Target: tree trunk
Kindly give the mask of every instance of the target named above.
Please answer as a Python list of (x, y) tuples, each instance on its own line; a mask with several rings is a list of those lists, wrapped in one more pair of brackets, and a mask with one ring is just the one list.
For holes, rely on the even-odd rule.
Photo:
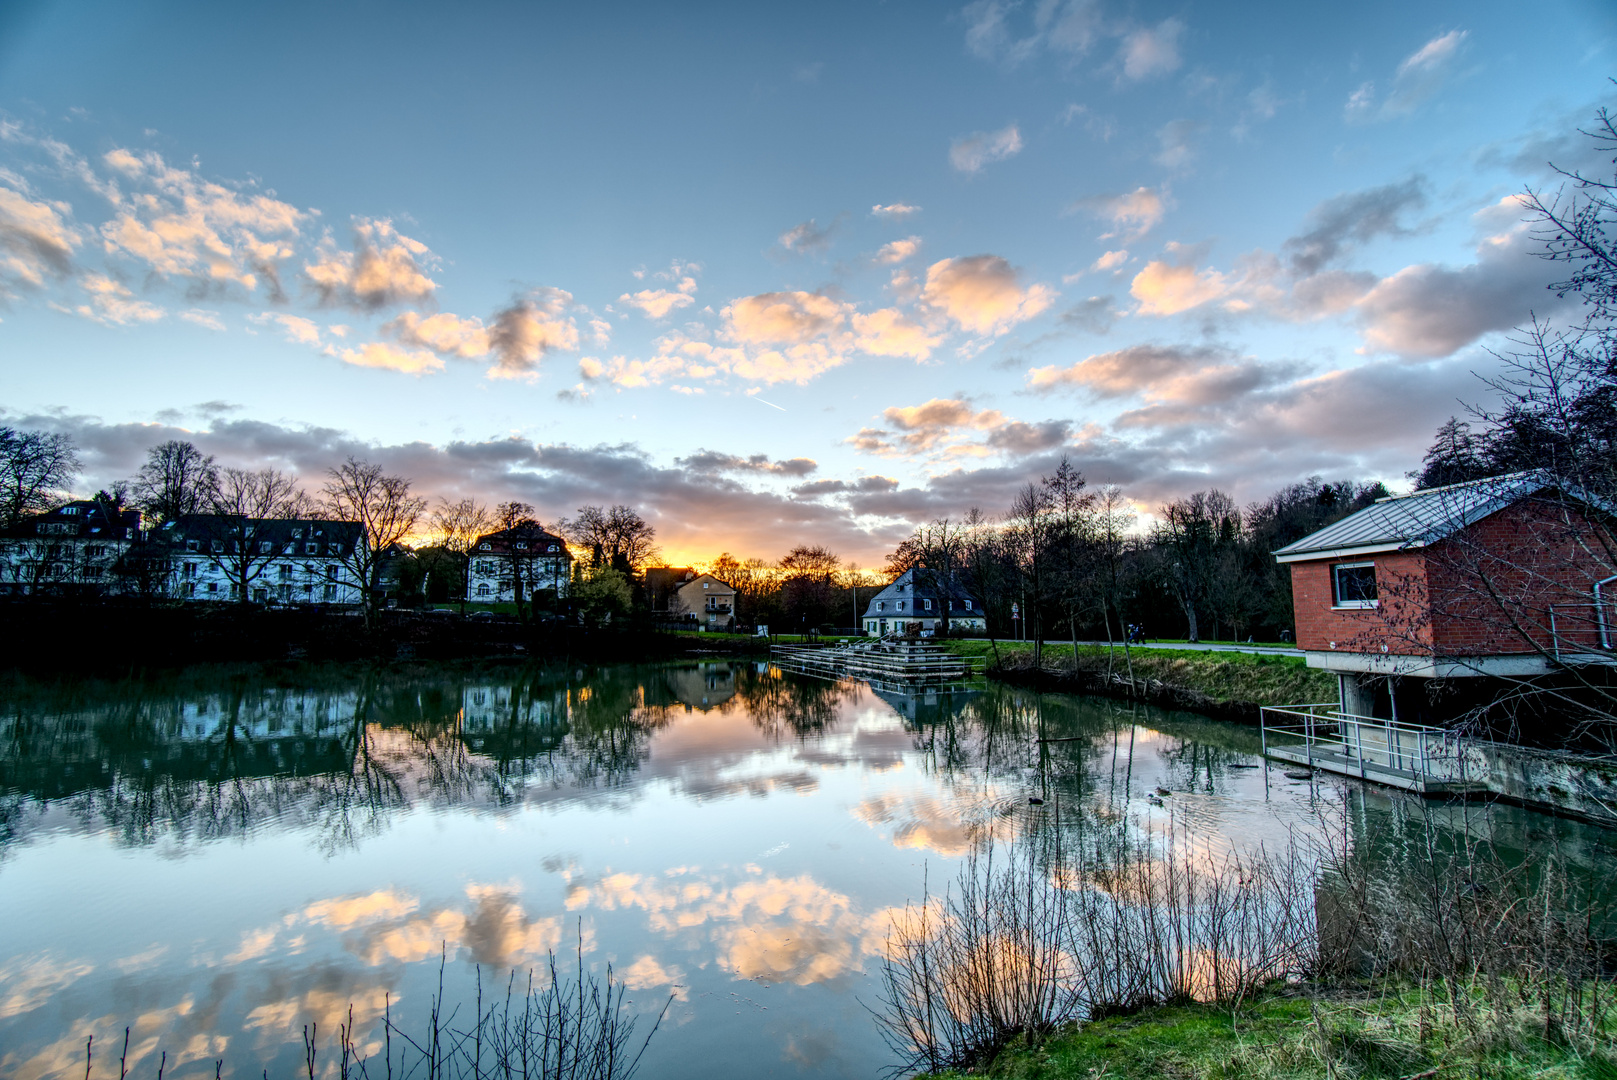
[(1196, 607), (1193, 602), (1185, 601), (1182, 605), (1186, 613), (1188, 625), (1188, 642), (1193, 643), (1199, 643), (1199, 633)]

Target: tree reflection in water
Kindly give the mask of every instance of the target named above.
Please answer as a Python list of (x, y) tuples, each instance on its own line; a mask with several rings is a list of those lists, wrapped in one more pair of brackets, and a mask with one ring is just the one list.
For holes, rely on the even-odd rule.
[(419, 806), (513, 807), (537, 789), (620, 787), (630, 782), (646, 761), (654, 733), (690, 711), (744, 712), (771, 739), (805, 738), (833, 727), (859, 688), (786, 676), (766, 665), (718, 663), (662, 667), (456, 666), (370, 668), (333, 665), (197, 668), (118, 681), (33, 679), (13, 672), (0, 681), (8, 707), (0, 750), (0, 856), (48, 819), (87, 832), (111, 832), (122, 844), (197, 843), (245, 834), (267, 823), (311, 830), (329, 852), (349, 847), (384, 828), (392, 813)]

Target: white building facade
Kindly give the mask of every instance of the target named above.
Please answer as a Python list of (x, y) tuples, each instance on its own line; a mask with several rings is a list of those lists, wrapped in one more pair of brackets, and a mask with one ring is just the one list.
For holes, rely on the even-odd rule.
[(538, 526), (520, 526), (481, 536), (470, 554), (466, 599), (469, 603), (515, 603), (519, 584), (524, 604), (551, 595), (558, 600), (567, 597), (573, 560), (563, 539)]
[(174, 599), (203, 602), (239, 602), (244, 587), (249, 602), (279, 606), (310, 605), (352, 606), (361, 604), (365, 591), (350, 566), (356, 546), (365, 542), (358, 524), (321, 519), (255, 520), (195, 514), (166, 524), (153, 533), (154, 542), (162, 544), (166, 552), (166, 593)]

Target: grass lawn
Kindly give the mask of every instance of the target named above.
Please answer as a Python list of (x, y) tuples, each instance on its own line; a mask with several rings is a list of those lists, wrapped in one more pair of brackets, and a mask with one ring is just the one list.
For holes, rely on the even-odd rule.
[[(1217, 701), (1244, 701), (1266, 706), (1335, 701), (1339, 692), (1334, 675), (1307, 667), (1303, 655), (1289, 656), (1162, 649), (1125, 649), (1121, 646), (1077, 646), (1076, 663), (1080, 669), (1093, 672), (1106, 669), (1125, 674), (1131, 665), (1136, 679), (1151, 679), (1197, 691)], [(1045, 646), (1043, 666), (1054, 673), (1074, 667), (1074, 646)], [(985, 639), (949, 639), (946, 646), (960, 655), (993, 657), (993, 649)], [(1031, 659), (1033, 644), (1022, 642), (999, 642), (1001, 659)]]
[(1617, 1078), (1609, 1029), (1581, 1047), (1544, 1040), (1542, 1016), (1525, 1014), (1500, 1015), (1484, 1007), (1479, 1016), (1481, 1030), (1473, 1031), (1455, 1021), (1451, 1010), (1414, 990), (1398, 995), (1328, 998), (1315, 1004), (1300, 996), (1267, 996), (1236, 1011), (1204, 1005), (1157, 1008), (1074, 1027), (1034, 1047), (1013, 1044), (990, 1065), (972, 1075), (1030, 1080), (1263, 1080), (1430, 1077), (1434, 1080), (1465, 1077), (1606, 1080)]

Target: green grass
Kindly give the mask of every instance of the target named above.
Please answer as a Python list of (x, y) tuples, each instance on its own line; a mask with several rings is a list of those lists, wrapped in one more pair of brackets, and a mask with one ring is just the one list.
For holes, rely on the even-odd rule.
[(1532, 1077), (1560, 1080), (1611, 1080), (1616, 1076), (1610, 1026), (1590, 1039), (1545, 1041), (1540, 1016), (1525, 1013), (1502, 1015), (1482, 1007), (1475, 1028), (1456, 1022), (1451, 1010), (1412, 989), (1402, 995), (1329, 997), (1320, 1001), (1284, 994), (1267, 996), (1236, 1010), (1205, 1005), (1156, 1008), (1069, 1028), (1037, 1045), (1014, 1044), (974, 1075), (1020, 1080), (1309, 1080), (1412, 1077), (1436, 1069), (1433, 1080), (1482, 1076), (1494, 1080)]
[[(1126, 658), (1122, 646), (1078, 646), (1077, 666), (1088, 671), (1105, 670), (1109, 658), (1112, 671), (1125, 672), (1130, 661), (1136, 678), (1156, 680), (1202, 693), (1217, 701), (1246, 701), (1265, 706), (1334, 701), (1339, 693), (1334, 675), (1307, 667), (1303, 656), (1280, 656), (1245, 653), (1215, 653), (1189, 650), (1129, 649)], [(1046, 669), (1056, 672), (1072, 668), (1074, 656), (1073, 646), (1045, 646), (1043, 662)], [(946, 644), (953, 651), (966, 656), (993, 656), (991, 645), (983, 639), (951, 639)], [(999, 652), (1003, 659), (1032, 657), (1032, 643), (999, 642)]]

